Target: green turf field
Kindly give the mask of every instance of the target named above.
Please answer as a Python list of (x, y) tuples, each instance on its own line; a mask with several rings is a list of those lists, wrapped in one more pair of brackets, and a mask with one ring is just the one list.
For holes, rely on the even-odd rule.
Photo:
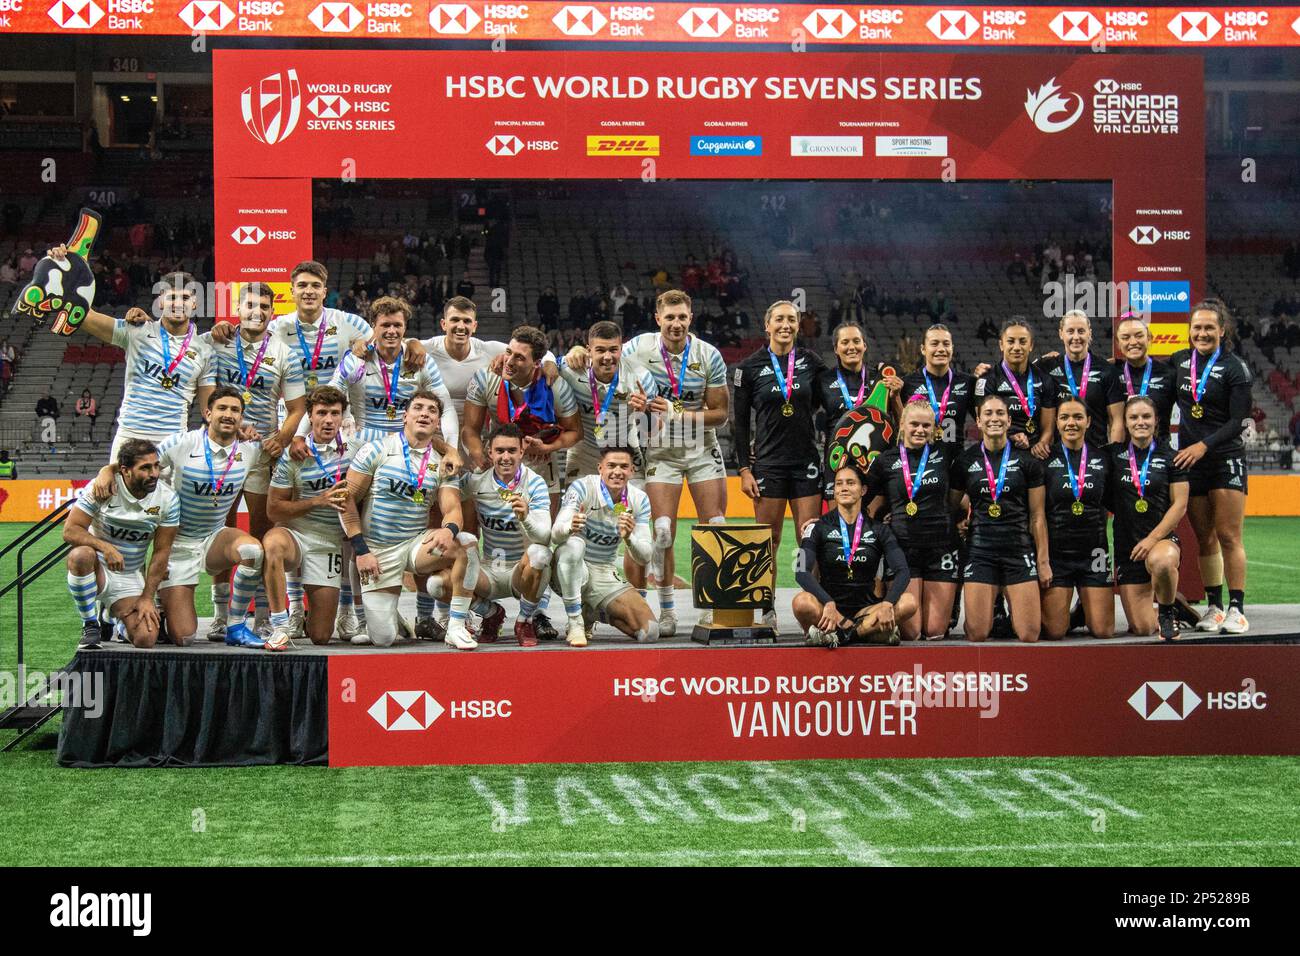
[[(1300, 762), (1290, 757), (823, 761), (508, 767), (386, 768), (268, 768), (193, 770), (74, 771), (55, 767), (51, 734), (21, 752), (0, 755), (6, 810), (0, 814), (0, 865), (265, 863), (290, 864), (614, 864), (1175, 865), (1300, 865)], [(1300, 559), (1293, 557), (1300, 519), (1248, 519), (1251, 603), (1300, 602)], [(59, 568), (27, 596), (28, 667), (49, 671), (69, 660), (78, 630)], [(0, 671), (13, 668), (13, 594), (0, 599)], [(689, 567), (687, 537), (678, 542), (678, 568)], [(22, 529), (0, 524), (0, 542), (10, 541)], [(792, 585), (788, 561), (782, 561), (779, 584)], [(13, 574), (12, 554), (0, 567), (4, 581)]]

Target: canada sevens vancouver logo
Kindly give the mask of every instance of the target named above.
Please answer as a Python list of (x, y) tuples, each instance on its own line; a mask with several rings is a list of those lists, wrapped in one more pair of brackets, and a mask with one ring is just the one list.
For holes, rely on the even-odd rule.
[(252, 85), (241, 93), (241, 111), (246, 127), (251, 135), (261, 143), (272, 145), (285, 141), (297, 126), (301, 111), (301, 90), (296, 70), (291, 69), (264, 77), (258, 84), (255, 93)]

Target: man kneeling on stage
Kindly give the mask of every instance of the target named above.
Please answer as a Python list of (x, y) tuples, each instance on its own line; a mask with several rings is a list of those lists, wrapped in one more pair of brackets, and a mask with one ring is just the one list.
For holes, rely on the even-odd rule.
[[(802, 541), (795, 578), (803, 591), (794, 598), (793, 612), (806, 633), (808, 645), (835, 647), (843, 643), (899, 644), (898, 625), (916, 612), (916, 601), (906, 591), (910, 578), (907, 560), (888, 526), (874, 522), (862, 512), (864, 484), (857, 468), (846, 466), (836, 470), (834, 482), (835, 507), (810, 526)], [(892, 582), (884, 600), (875, 597), (876, 574), (883, 559)]]
[(578, 478), (566, 491), (552, 530), (552, 541), (556, 548), (556, 574), (568, 617), (567, 640), (571, 646), (582, 647), (588, 644), (587, 622), (603, 619), (642, 643), (658, 640), (659, 626), (643, 596), (623, 579), (615, 562), (620, 541), (625, 541), (634, 561), (644, 566), (652, 555), (652, 540), (649, 499), (643, 491), (628, 485), (634, 469), (632, 453), (624, 447), (603, 448), (597, 474)]

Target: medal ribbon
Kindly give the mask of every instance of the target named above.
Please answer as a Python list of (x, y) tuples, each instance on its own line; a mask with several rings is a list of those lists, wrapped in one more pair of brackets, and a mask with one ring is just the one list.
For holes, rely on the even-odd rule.
[(1027, 383), (1026, 390), (1022, 388), (1015, 374), (1004, 360), (1001, 364), (1006, 377), (1028, 418), (1032, 419), (1036, 411), (1036, 406), (1033, 396), (1033, 388), (1034, 384), (1032, 367), (1027, 367)]
[[(1146, 396), (1153, 367), (1153, 361), (1149, 356), (1146, 361), (1145, 369), (1138, 394)], [(1125, 380), (1127, 397), (1131, 397), (1135, 394), (1129, 364), (1126, 360), (1123, 367), (1123, 375)]]
[(1221, 347), (1215, 350), (1204, 370), (1200, 375), (1198, 382), (1197, 363), (1198, 352), (1194, 347), (1191, 351), (1190, 370), (1190, 383), (1192, 387), (1194, 402), (1200, 402), (1213, 367), (1221, 352)]
[(159, 327), (166, 374), (170, 378), (185, 356), (194, 333), (194, 324), (190, 323), (175, 360), (170, 358), (170, 338), (164, 325), (160, 322)]
[(237, 358), (245, 390), (250, 389), (266, 353), (270, 339), (269, 333), (264, 333), (259, 351), (253, 363), (251, 370), (246, 367), (242, 338), (242, 334), (237, 332), (235, 337)]
[(992, 465), (982, 442), (980, 446), (991, 497), (994, 503), (997, 503), (1004, 487), (1006, 472), (1010, 456), (1011, 444), (1008, 439), (1004, 449), (998, 473), (995, 481)]
[(423, 491), (423, 484), (427, 470), (430, 456), (432, 449), (432, 444), (426, 447), (419, 469), (418, 475), (412, 472), (410, 464), (410, 447), (404, 432), (399, 432), (404, 453), (404, 467), (407, 475), (417, 491)]
[(1085, 440), (1082, 446), (1078, 476), (1077, 480), (1070, 461), (1068, 448), (1062, 445), (1062, 450), (1072, 491), (1076, 500), (1081, 502), (1086, 474), (1086, 468), (1088, 457), (1088, 451)]
[[(503, 377), (501, 386), (504, 391), (507, 406), (508, 420), (511, 422), (516, 422), (528, 408), (527, 389), (523, 389), (524, 395), (524, 401), (517, 412), (514, 405), (511, 394), (511, 383)], [(497, 414), (499, 415), (499, 404)]]
[(301, 353), (308, 370), (317, 370), (326, 330), (326, 321), (323, 314), (319, 322), (314, 350), (309, 350), (306, 340), (302, 333), (301, 323), (295, 318), (295, 329), (300, 346)]
[(514, 477), (508, 485), (502, 482), (497, 476), (494, 469), (492, 473), (494, 482), (501, 488), (510, 493), (514, 493), (522, 478), (522, 466), (521, 464)]
[(606, 417), (619, 380), (619, 371), (616, 367), (614, 376), (609, 385), (603, 402), (598, 400), (598, 385), (593, 368), (588, 368), (588, 378), (592, 396), (594, 420), (597, 426), (602, 426)]
[(790, 403), (793, 390), (794, 380), (795, 355), (796, 350), (793, 346), (788, 354), (786, 374), (782, 372), (777, 357), (769, 350), (769, 357), (779, 386), (785, 397), (786, 404)]
[(861, 375), (860, 386), (857, 393), (856, 399), (851, 400), (849, 391), (841, 373), (840, 369), (837, 368), (836, 375), (847, 411), (855, 408), (862, 403), (865, 392), (866, 376), (865, 363), (861, 370)]
[(904, 478), (905, 488), (909, 501), (913, 500), (916, 494), (920, 489), (926, 468), (930, 451), (930, 445), (926, 444), (923, 449), (918, 466), (915, 480), (912, 479), (908, 457), (908, 450), (905, 446), (900, 448), (900, 457)]
[(238, 451), (239, 444), (238, 440), (229, 448), (225, 468), (220, 478), (217, 478), (213, 461), (208, 431), (206, 427), (203, 431), (203, 444), (207, 468), (210, 476), (210, 482), (214, 488), (214, 492), (219, 495)]
[[(602, 498), (611, 510), (615, 510), (615, 505), (612, 496), (605, 485), (604, 480), (599, 480), (598, 484)], [(626, 508), (628, 504), (626, 485), (621, 493), (620, 503)]]
[[(343, 444), (341, 436), (336, 435), (336, 447), (338, 459), (335, 465), (334, 474), (334, 485), (341, 481), (344, 452)], [(329, 472), (313, 440), (309, 435), (307, 441), (309, 447), (323, 474)]]
[(1092, 359), (1091, 353), (1087, 353), (1083, 365), (1081, 373), (1082, 387), (1076, 387), (1074, 375), (1069, 357), (1065, 355), (1063, 363), (1071, 393), (1081, 401), (1086, 401), (1086, 396)]
[(1148, 447), (1146, 457), (1143, 463), (1140, 473), (1136, 465), (1136, 451), (1131, 441), (1129, 445), (1129, 467), (1132, 480), (1140, 498), (1145, 498), (1145, 487), (1147, 483), (1148, 471), (1155, 448), (1154, 439)]
[(941, 428), (951, 393), (954, 378), (953, 371), (949, 368), (947, 385), (941, 400), (937, 399), (928, 370), (922, 368), (924, 381), (931, 406), (935, 413), (937, 423)]
[(401, 354), (399, 353), (391, 369), (391, 373), (380, 356), (376, 352), (376, 360), (381, 370), (381, 378), (385, 391), (387, 405), (396, 406), (398, 391), (398, 379), (401, 363)]
[(681, 360), (681, 375), (679, 379), (673, 371), (670, 354), (664, 345), (661, 334), (660, 339), (660, 349), (670, 386), (670, 392), (674, 398), (680, 400), (680, 396), (684, 382), (690, 348), (690, 336), (687, 337)]
[(855, 523), (853, 535), (850, 544), (850, 538), (847, 526), (837, 507), (837, 516), (841, 531), (841, 547), (845, 556), (846, 563), (851, 570), (853, 558), (861, 538), (863, 526), (863, 515), (860, 510)]

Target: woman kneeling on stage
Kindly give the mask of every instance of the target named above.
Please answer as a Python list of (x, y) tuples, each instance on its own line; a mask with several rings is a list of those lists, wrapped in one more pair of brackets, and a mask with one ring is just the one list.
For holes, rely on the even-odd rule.
[[(835, 507), (810, 526), (802, 541), (795, 578), (803, 591), (794, 598), (793, 612), (807, 636), (807, 644), (834, 647), (844, 643), (899, 644), (898, 625), (916, 613), (916, 599), (907, 592), (910, 576), (907, 560), (888, 526), (874, 522), (865, 515), (862, 505), (865, 485), (857, 469), (848, 465), (837, 470), (834, 480)], [(874, 587), (882, 559), (892, 582), (884, 599), (876, 597)]]

